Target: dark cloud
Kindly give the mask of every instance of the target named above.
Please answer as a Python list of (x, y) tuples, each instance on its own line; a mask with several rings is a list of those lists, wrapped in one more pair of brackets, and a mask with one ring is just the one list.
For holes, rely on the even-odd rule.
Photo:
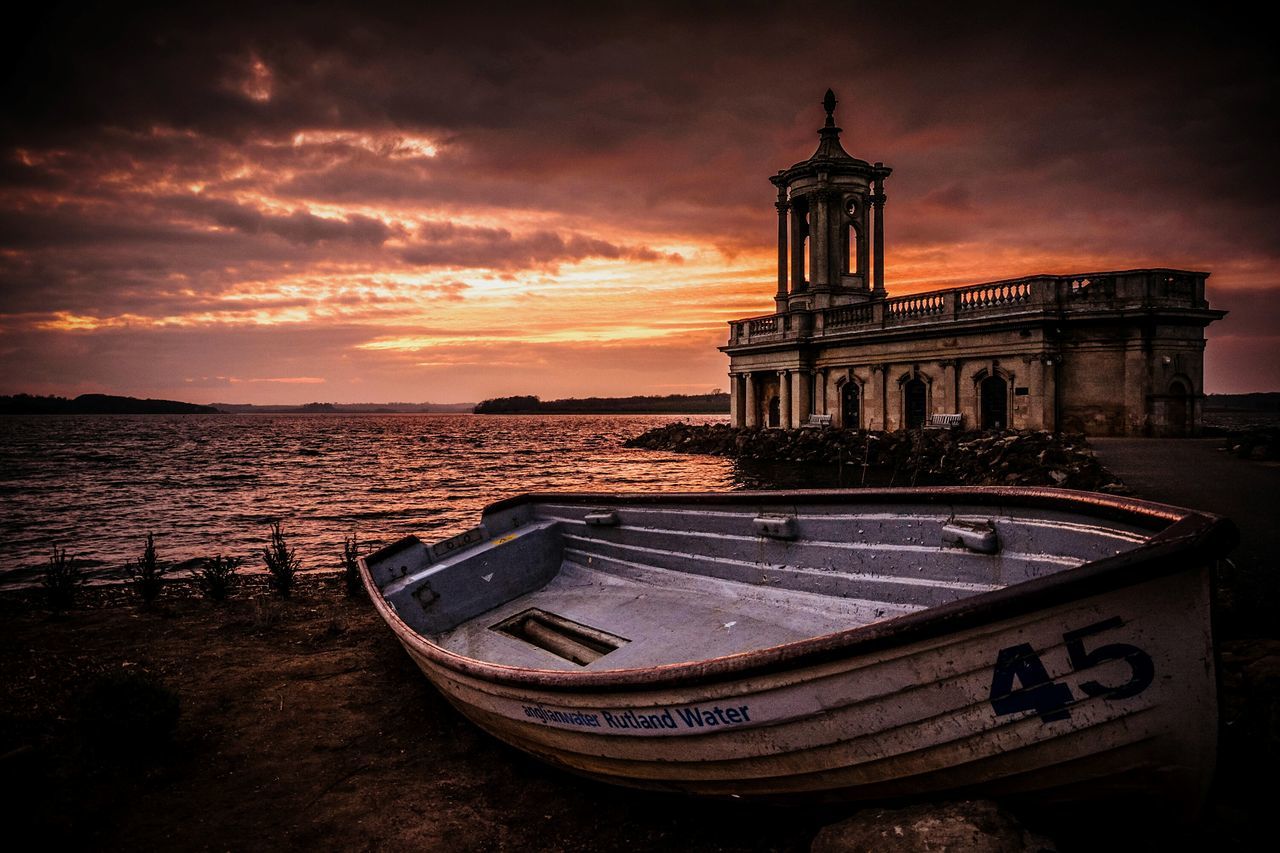
[[(891, 164), (888, 216), (890, 279), (931, 277), (1001, 278), (1079, 263), (1089, 267), (1165, 265), (1213, 269), (1211, 299), (1246, 285), (1268, 294), (1280, 279), (1277, 60), (1260, 13), (1112, 5), (876, 3), (832, 4), (534, 4), (298, 3), (135, 6), (52, 3), (34, 8), (31, 23), (0, 34), (6, 108), (0, 116), (0, 308), (11, 327), (56, 311), (88, 316), (218, 314), (228, 295), (258, 282), (289, 278), (296, 287), (258, 300), (267, 309), (382, 311), (408, 297), (369, 284), (381, 273), (437, 273), (450, 279), (419, 283), (414, 295), (448, 303), (475, 296), (452, 270), (477, 268), (508, 279), (589, 259), (662, 264), (680, 259), (665, 246), (694, 244), (733, 258), (768, 252), (775, 225), (767, 176), (812, 152), (822, 90), (834, 87), (846, 146), (854, 155)], [(343, 291), (325, 278), (339, 273), (357, 282)], [(767, 309), (771, 285), (761, 279), (758, 311)]]
[(506, 229), (457, 226), (450, 223), (430, 223), (419, 229), (414, 243), (400, 254), (402, 259), (411, 264), (422, 266), (485, 267), (495, 269), (523, 269), (577, 261), (589, 258), (624, 259), (650, 262), (662, 260), (677, 262), (683, 259), (677, 254), (661, 253), (647, 247), (628, 247), (589, 237), (573, 234), (566, 237), (547, 231), (538, 231), (518, 237)]
[(313, 246), (318, 244), (342, 242), (379, 246), (398, 234), (398, 230), (373, 217), (355, 214), (340, 218), (320, 217), (301, 210), (295, 210), (285, 215), (271, 215), (248, 206), (224, 200), (190, 196), (162, 200), (172, 209), (188, 211), (205, 217), (219, 225), (248, 234), (274, 234), (292, 243)]

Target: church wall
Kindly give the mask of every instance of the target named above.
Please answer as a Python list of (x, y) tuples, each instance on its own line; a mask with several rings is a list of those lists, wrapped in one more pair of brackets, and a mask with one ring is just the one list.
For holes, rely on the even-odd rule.
[[(778, 371), (789, 370), (792, 425), (804, 424), (811, 412), (832, 414), (835, 423), (842, 426), (841, 397), (844, 381), (856, 381), (861, 389), (861, 421), (863, 428), (896, 430), (903, 428), (906, 419), (902, 377), (918, 374), (927, 386), (927, 413), (961, 413), (966, 429), (981, 423), (981, 405), (977, 385), (979, 373), (989, 374), (995, 364), (1010, 383), (1009, 417), (1012, 428), (1052, 428), (1052, 383), (1046, 383), (1041, 334), (1023, 336), (1017, 330), (953, 336), (935, 339), (867, 344), (839, 344), (815, 348), (807, 355), (814, 368), (800, 367), (800, 352), (795, 350), (733, 358), (733, 371), (754, 370), (756, 378), (760, 423), (764, 423), (768, 397), (777, 395)], [(807, 400), (809, 370), (813, 371), (814, 396)]]
[(1097, 435), (1182, 434), (1198, 425), (1203, 387), (1203, 339), (1200, 327), (1164, 325), (1143, 329), (1135, 324), (1105, 322), (1064, 329), (1059, 342), (1046, 338), (1046, 329), (1001, 329), (910, 339), (805, 344), (804, 348), (738, 355), (732, 357), (733, 371), (755, 370), (758, 424), (766, 424), (769, 399), (780, 395), (780, 371), (787, 371), (790, 425), (801, 426), (813, 412), (831, 414), (836, 425), (843, 425), (842, 391), (845, 381), (859, 384), (862, 428), (895, 430), (905, 428), (904, 376), (918, 374), (927, 383), (927, 414), (960, 413), (964, 428), (980, 428), (982, 421), (981, 380), (995, 372), (1008, 381), (1007, 424), (1014, 429), (1054, 429), (1057, 416), (1062, 429)]
[[(1203, 339), (1200, 327), (1158, 325), (1144, 332), (1140, 327), (1115, 325), (1080, 329), (1065, 341), (1063, 364), (1061, 369), (1062, 429), (1097, 435), (1156, 435), (1179, 434), (1198, 430), (1200, 397), (1203, 393)], [(1170, 390), (1175, 378), (1190, 392), (1183, 404), (1190, 409), (1188, 417), (1180, 424), (1169, 419), (1177, 404)]]
[(762, 426), (769, 426), (769, 414), (771, 406), (771, 401), (779, 396), (779, 378), (775, 372), (756, 374), (757, 402), (757, 423)]
[[(1149, 432), (1155, 435), (1182, 435), (1189, 426), (1193, 434), (1198, 433), (1202, 413), (1204, 372), (1203, 357), (1205, 342), (1198, 333), (1199, 329), (1182, 326), (1157, 326), (1151, 358), (1151, 382)], [(1173, 393), (1175, 383), (1190, 393), (1186, 397)]]
[(1078, 347), (1065, 357), (1060, 373), (1061, 429), (1072, 432), (1083, 432), (1093, 435), (1126, 435), (1126, 378), (1132, 372), (1123, 341), (1107, 347), (1097, 346), (1085, 348)]
[[(1042, 357), (1044, 346), (1041, 330), (1025, 335), (1016, 330), (990, 330), (974, 334), (858, 345), (839, 344), (818, 348), (813, 361), (828, 372), (827, 411), (837, 415), (841, 398), (836, 383), (851, 367), (863, 386), (863, 425), (876, 429), (899, 429), (904, 427), (905, 407), (901, 377), (916, 370), (928, 387), (927, 401), (929, 414), (961, 413), (966, 429), (980, 424), (980, 402), (973, 377), (985, 368), (989, 373), (994, 360), (1016, 379), (1010, 379), (1010, 417), (1013, 428), (1049, 428), (1052, 421), (1052, 399), (1046, 404)], [(1015, 388), (1024, 388), (1027, 394), (1015, 395)]]

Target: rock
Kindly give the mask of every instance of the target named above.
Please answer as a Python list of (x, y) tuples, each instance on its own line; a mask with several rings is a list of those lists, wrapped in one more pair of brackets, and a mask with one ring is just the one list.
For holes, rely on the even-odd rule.
[(946, 851), (950, 853), (1032, 853), (1057, 850), (1052, 842), (1028, 831), (1011, 815), (991, 801), (978, 800), (919, 805), (896, 809), (873, 808), (859, 812), (849, 819), (823, 828), (811, 844), (811, 853), (917, 853), (921, 851)]
[(1096, 490), (1114, 479), (1099, 463), (1080, 435), (1027, 431), (997, 433), (934, 431), (875, 433), (839, 429), (795, 430), (733, 428), (723, 424), (696, 426), (680, 423), (658, 427), (626, 442), (626, 446), (685, 453), (700, 453), (777, 463), (798, 462), (834, 465), (856, 463), (884, 469), (902, 482), (914, 483), (924, 474), (935, 484), (1054, 486), (1077, 489)]

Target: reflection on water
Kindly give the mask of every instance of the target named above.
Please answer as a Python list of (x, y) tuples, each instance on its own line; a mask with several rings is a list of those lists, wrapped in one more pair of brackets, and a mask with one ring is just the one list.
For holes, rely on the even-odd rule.
[(175, 561), (218, 553), (250, 557), (255, 567), (271, 521), (280, 518), (306, 569), (338, 566), (343, 536), (356, 532), (364, 542), (386, 542), (412, 532), (439, 539), (476, 524), (483, 505), (527, 491), (673, 491), (722, 490), (760, 484), (758, 477), (737, 475), (730, 459), (622, 448), (622, 441), (652, 427), (682, 419), (695, 424), (723, 421), (724, 417), (698, 416), (241, 415), (229, 416), (65, 416), (0, 418), (0, 578), (40, 568), (56, 543), (93, 565), (115, 570), (141, 551), (145, 532), (154, 531), (162, 559)]

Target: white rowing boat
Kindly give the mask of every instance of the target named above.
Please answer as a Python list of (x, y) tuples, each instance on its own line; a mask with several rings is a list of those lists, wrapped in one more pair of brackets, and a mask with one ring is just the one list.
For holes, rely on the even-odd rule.
[(1150, 794), (1182, 807), (1200, 804), (1214, 763), (1217, 719), (1210, 609), (1210, 570), (1235, 541), (1230, 521), (1171, 507), (1087, 493), (1042, 489), (941, 489), (672, 495), (528, 495), (491, 505), (477, 528), (434, 545), (409, 537), (361, 560), (365, 583), (380, 613), (429, 679), (465, 715), (500, 739), (563, 768), (612, 783), (709, 795), (875, 799), (953, 792), (1062, 798), (1097, 797), (1121, 791)]

